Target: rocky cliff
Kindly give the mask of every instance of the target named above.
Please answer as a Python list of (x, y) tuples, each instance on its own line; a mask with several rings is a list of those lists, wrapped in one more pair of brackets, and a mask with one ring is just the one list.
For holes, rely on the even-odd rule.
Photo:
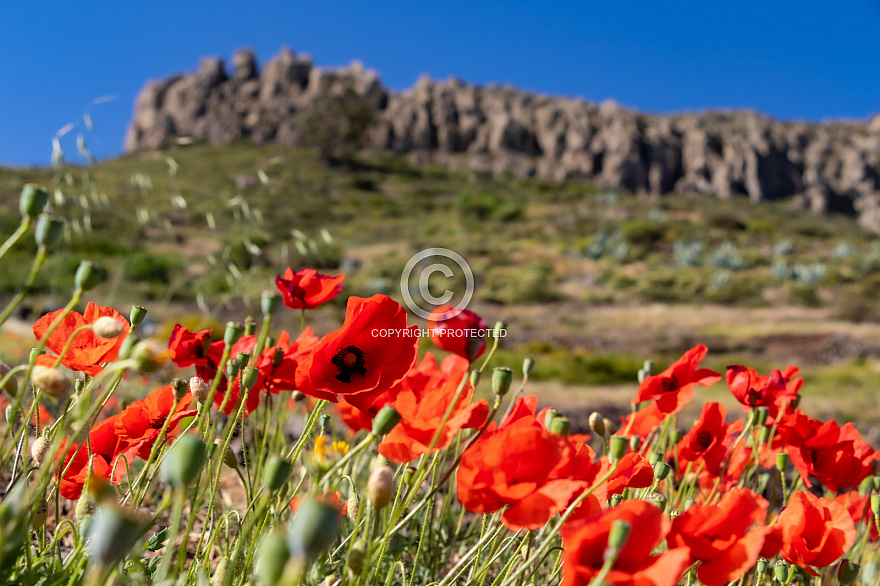
[(365, 146), (408, 154), (418, 160), (427, 160), (489, 172), (541, 177), (556, 181), (571, 178), (584, 178), (605, 187), (660, 194), (672, 191), (711, 194), (725, 198), (743, 194), (755, 202), (788, 198), (816, 212), (833, 211), (856, 214), (864, 228), (880, 232), (880, 115), (866, 123), (848, 122), (809, 123), (777, 121), (748, 110), (660, 115), (639, 114), (607, 101), (598, 105), (584, 101), (533, 94), (507, 87), (469, 85), (454, 79), (440, 82), (423, 77), (408, 91), (397, 93), (383, 87), (377, 74), (356, 62), (347, 68), (331, 70), (313, 66), (310, 59), (284, 49), (260, 70), (252, 51), (240, 51), (234, 56), (231, 73), (220, 58), (203, 59), (197, 72), (148, 83), (139, 95), (125, 145), (127, 151), (161, 148), (182, 137), (219, 143), (246, 139), (297, 146), (305, 143), (310, 117), (332, 98), (344, 95), (352, 97), (371, 113)]

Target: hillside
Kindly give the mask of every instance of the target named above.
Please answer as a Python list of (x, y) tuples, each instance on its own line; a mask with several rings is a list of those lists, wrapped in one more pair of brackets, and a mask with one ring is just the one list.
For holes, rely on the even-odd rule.
[[(68, 220), (67, 245), (55, 251), (37, 281), (36, 309), (55, 307), (72, 284), (73, 269), (82, 257), (94, 260), (110, 269), (110, 281), (95, 292), (94, 299), (121, 307), (135, 302), (147, 306), (161, 327), (173, 318), (196, 323), (221, 323), (229, 317), (256, 311), (260, 293), (285, 266), (311, 266), (346, 273), (348, 292), (366, 296), (382, 291), (400, 299), (399, 276), (409, 256), (427, 247), (443, 246), (464, 255), (474, 272), (477, 286), (473, 307), (491, 323), (501, 318), (510, 324), (500, 363), (516, 364), (528, 355), (537, 357), (536, 381), (548, 398), (563, 394), (569, 402), (613, 405), (626, 395), (643, 356), (664, 363), (698, 340), (710, 344), (713, 368), (743, 361), (764, 369), (795, 363), (805, 367), (817, 409), (844, 417), (874, 418), (880, 413), (867, 391), (880, 381), (875, 362), (880, 353), (880, 309), (875, 292), (880, 281), (880, 241), (844, 216), (818, 217), (780, 202), (751, 205), (742, 199), (720, 200), (700, 197), (632, 195), (577, 181), (559, 183), (409, 164), (403, 156), (363, 153), (346, 166), (328, 167), (317, 151), (243, 142), (227, 146), (181, 145), (164, 154), (134, 154), (82, 169), (0, 169), (0, 232), (10, 234), (16, 225), (18, 193), (22, 184), (32, 180), (57, 187), (53, 209)], [(15, 291), (26, 275), (34, 247), (28, 243), (9, 253), (8, 270), (0, 278), (4, 298)], [(333, 307), (317, 312), (315, 327), (326, 332), (342, 315)], [(433, 288), (461, 290), (460, 275), (447, 282), (436, 276)], [(853, 391), (842, 401), (840, 390)]]

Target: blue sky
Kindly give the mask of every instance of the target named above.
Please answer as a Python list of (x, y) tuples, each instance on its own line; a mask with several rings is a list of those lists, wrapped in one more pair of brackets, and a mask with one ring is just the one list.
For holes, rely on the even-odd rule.
[(545, 93), (580, 97), (597, 102), (611, 97), (624, 105), (655, 112), (718, 108), (751, 108), (786, 119), (865, 118), (880, 111), (880, 44), (875, 41), (880, 25), (880, 0), (786, 2), (779, 0), (716, 2), (682, 0), (645, 2), (632, 0), (517, 2), (460, 1), (430, 2), (313, 0), (309, 2), (262, 2), (194, 1), (108, 2), (37, 1), (6, 3), (0, 18), (0, 156), (0, 163), (25, 165), (49, 163), (52, 135), (71, 121), (78, 126), (61, 140), (66, 152), (74, 155), (76, 132), (85, 131), (81, 115), (97, 97), (116, 96), (114, 101), (90, 107), (96, 128), (85, 139), (100, 158), (119, 154), (135, 96), (147, 79), (194, 69), (201, 55), (230, 56), (237, 47), (252, 47), (264, 62), (284, 45), (312, 55), (317, 66), (345, 65), (355, 58), (379, 72), (385, 84), (395, 89), (409, 88), (422, 72), (441, 79), (453, 75), (474, 83), (502, 82)]

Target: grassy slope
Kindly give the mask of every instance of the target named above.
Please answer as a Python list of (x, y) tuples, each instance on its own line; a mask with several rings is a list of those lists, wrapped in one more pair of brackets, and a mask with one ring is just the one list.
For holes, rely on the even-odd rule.
[[(165, 156), (129, 156), (55, 176), (51, 170), (0, 170), (0, 233), (9, 234), (17, 223), (17, 193), (27, 180), (56, 185), (63, 195), (54, 210), (72, 222), (68, 243), (55, 254), (39, 279), (36, 304), (46, 307), (62, 302), (80, 258), (91, 258), (110, 268), (111, 282), (98, 291), (94, 300), (119, 306), (140, 302), (161, 319), (189, 317), (192, 322), (241, 317), (282, 267), (308, 265), (346, 272), (349, 293), (367, 295), (383, 291), (397, 297), (401, 269), (412, 254), (433, 245), (453, 249), (467, 258), (477, 278), (476, 308), (490, 321), (503, 318), (512, 325), (501, 359), (513, 365), (526, 355), (538, 356), (538, 374), (548, 393), (560, 392), (560, 385), (605, 385), (630, 380), (644, 355), (668, 362), (689, 343), (707, 341), (715, 368), (740, 360), (765, 369), (795, 361), (804, 366), (818, 406), (845, 418), (879, 413), (864, 391), (880, 382), (871, 358), (879, 329), (872, 321), (880, 312), (873, 293), (880, 282), (880, 241), (859, 231), (850, 219), (794, 213), (786, 203), (751, 205), (746, 201), (672, 196), (649, 198), (596, 190), (585, 183), (549, 184), (541, 181), (486, 177), (429, 167), (413, 167), (397, 157), (376, 155), (361, 160), (357, 169), (329, 169), (310, 152), (242, 144), (217, 147), (198, 145), (173, 151), (176, 176)], [(11, 252), (0, 276), (0, 294), (7, 298), (25, 276), (33, 249), (31, 244)], [(340, 311), (329, 309), (317, 314), (317, 329), (325, 331), (338, 322)], [(461, 277), (431, 282), (439, 290), (461, 290)], [(588, 401), (618, 401), (613, 391), (605, 387)], [(236, 176), (248, 176), (254, 185), (236, 188)], [(217, 229), (210, 230), (206, 215), (212, 213)], [(258, 170), (265, 171), (265, 185), (256, 180)], [(841, 403), (841, 389), (854, 391)]]

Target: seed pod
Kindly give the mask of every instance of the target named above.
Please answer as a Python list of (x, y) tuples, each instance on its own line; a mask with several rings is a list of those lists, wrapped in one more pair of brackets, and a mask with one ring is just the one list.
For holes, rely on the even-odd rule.
[(625, 456), (629, 445), (629, 438), (625, 436), (612, 436), (609, 442), (609, 458), (612, 463), (617, 462)]
[(506, 337), (506, 330), (507, 326), (505, 322), (501, 321), (497, 321), (493, 329), (492, 337), (497, 338)]
[(648, 462), (653, 466), (655, 465), (663, 459), (663, 454), (659, 452), (650, 452), (648, 455)]
[(643, 497), (645, 500), (654, 504), (662, 511), (664, 511), (667, 505), (667, 498), (663, 494), (656, 492), (652, 492)]
[(224, 334), (224, 343), (230, 347), (240, 338), (243, 332), (244, 328), (241, 323), (231, 321), (226, 323), (226, 328)]
[(81, 291), (91, 291), (107, 278), (107, 273), (105, 269), (96, 263), (89, 261), (81, 261), (74, 278), (74, 283), (76, 288)]
[(677, 429), (673, 429), (670, 434), (670, 441), (672, 445), (676, 445), (680, 443), (682, 439), (683, 435), (681, 431)]
[(549, 430), (552, 433), (566, 436), (570, 435), (571, 431), (571, 423), (570, 419), (563, 417), (555, 417), (551, 422)]
[(277, 290), (267, 290), (262, 293), (261, 302), (261, 309), (264, 317), (268, 318), (273, 316), (281, 306), (282, 298)]
[(35, 440), (31, 447), (31, 455), (34, 461), (38, 466), (42, 464), (45, 458), (47, 452), (50, 446), (50, 442), (47, 435), (43, 434)]
[(523, 360), (522, 371), (524, 377), (528, 377), (531, 373), (535, 365), (534, 359), (528, 357)]
[(271, 493), (278, 491), (286, 482), (291, 475), (292, 467), (291, 463), (274, 454), (269, 459), (266, 464), (263, 473), (263, 484), (267, 491)]
[(789, 460), (789, 455), (785, 452), (779, 452), (776, 456), (776, 468), (782, 473), (786, 472), (788, 468)]
[(64, 225), (64, 221), (57, 217), (46, 214), (40, 214), (35, 229), (35, 240), (37, 245), (42, 248), (50, 248), (60, 237), (63, 231)]
[(234, 380), (237, 376), (241, 369), (241, 365), (240, 361), (236, 358), (232, 358), (227, 361), (226, 366), (226, 375), (229, 380)]
[(244, 321), (244, 336), (251, 336), (255, 335), (256, 329), (256, 322), (252, 316), (247, 316)]
[(184, 489), (192, 485), (199, 477), (206, 456), (206, 446), (197, 436), (188, 434), (179, 438), (172, 447), (162, 463), (160, 472), (163, 480), (174, 488)]
[(666, 462), (660, 461), (654, 465), (653, 469), (654, 473), (654, 477), (656, 481), (661, 481), (668, 477), (671, 470), (671, 468)]
[(49, 195), (43, 187), (33, 184), (26, 184), (23, 188), (20, 197), (20, 211), (23, 218), (35, 219), (42, 212), (49, 200)]
[(492, 390), (495, 395), (499, 397), (504, 397), (508, 392), (512, 383), (513, 373), (512, 369), (505, 367), (497, 367), (493, 369), (492, 384)]
[(373, 432), (379, 435), (386, 435), (401, 421), (401, 415), (392, 405), (385, 405), (378, 412), (373, 421)]
[(635, 452), (639, 450), (643, 439), (639, 436), (634, 435), (630, 439), (630, 449)]
[(147, 309), (141, 306), (133, 305), (130, 311), (129, 321), (130, 321), (132, 327), (135, 327), (141, 324), (145, 318), (147, 314)]
[(189, 390), (192, 395), (199, 403), (204, 404), (208, 397), (210, 390), (206, 382), (196, 375), (189, 380)]
[(290, 552), (304, 563), (308, 564), (314, 560), (333, 543), (339, 533), (339, 511), (331, 505), (312, 499), (303, 499), (300, 504), (289, 526), (287, 539)]
[(367, 486), (367, 495), (370, 502), (375, 509), (380, 510), (389, 504), (394, 494), (394, 473), (391, 467), (385, 465), (381, 465), (373, 470), (369, 478)]
[(261, 580), (260, 583), (266, 586), (274, 586), (279, 583), (284, 572), (285, 568), (290, 556), (286, 539), (283, 535), (270, 535), (265, 538), (260, 546), (258, 569), (257, 573)]
[(552, 425), (553, 420), (558, 417), (562, 416), (560, 412), (553, 408), (549, 408), (546, 413), (544, 421), (544, 427), (549, 430)]
[(248, 366), (244, 369), (241, 381), (241, 387), (249, 391), (256, 385), (259, 376), (259, 372), (257, 368), (253, 366)]
[(788, 565), (785, 561), (779, 560), (774, 566), (774, 576), (777, 581), (782, 583), (786, 583), (788, 576), (789, 570)]
[(632, 531), (632, 524), (622, 520), (618, 520), (613, 522), (609, 532), (608, 543), (608, 547), (617, 552), (621, 550), (627, 541)]
[(589, 417), (589, 425), (592, 430), (599, 436), (605, 438), (605, 428), (602, 415), (597, 412), (593, 412)]
[(92, 520), (89, 530), (91, 554), (104, 566), (112, 565), (124, 558), (141, 536), (143, 529), (139, 520), (130, 513), (114, 505), (100, 508)]
[(111, 339), (118, 337), (124, 330), (123, 325), (117, 320), (109, 316), (101, 316), (93, 323), (93, 330), (96, 335), (102, 338)]
[(61, 400), (67, 396), (69, 388), (69, 380), (60, 370), (42, 365), (37, 365), (33, 369), (31, 378), (34, 386), (38, 388), (44, 393), (50, 396)]

